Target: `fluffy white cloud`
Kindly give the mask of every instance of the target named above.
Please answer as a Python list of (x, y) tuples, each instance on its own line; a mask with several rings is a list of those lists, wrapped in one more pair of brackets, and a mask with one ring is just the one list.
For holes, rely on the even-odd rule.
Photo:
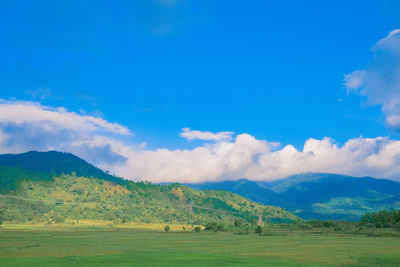
[(197, 182), (209, 180), (231, 179), (242, 178), (243, 173), (247, 168), (252, 166), (255, 157), (269, 152), (271, 146), (268, 142), (257, 140), (253, 137), (247, 134), (242, 134), (237, 136), (233, 142), (224, 141), (209, 145), (200, 146), (192, 150), (175, 150), (159, 149), (150, 151), (146, 150), (138, 152), (134, 152), (128, 156), (128, 162), (117, 167), (118, 172), (128, 177), (137, 178), (142, 178), (148, 180), (160, 182), (168, 181)]
[(346, 174), (358, 176), (370, 176), (392, 178), (396, 179), (400, 173), (400, 142), (381, 137), (373, 138), (358, 138), (349, 140), (342, 146), (338, 146), (332, 139), (326, 138), (321, 140), (311, 139), (306, 141), (302, 150), (298, 150), (291, 145), (286, 146), (279, 150), (273, 150), (276, 144), (257, 139), (247, 134), (241, 134), (233, 141), (225, 141), (210, 145), (201, 146), (191, 150), (171, 150), (161, 149), (150, 151), (132, 152), (125, 163), (116, 167), (117, 173), (136, 179), (140, 178), (157, 182), (170, 182), (174, 181), (187, 182), (196, 182), (246, 178), (254, 180), (273, 180), (282, 178), (295, 174), (309, 172), (325, 172)]
[[(181, 149), (171, 150), (165, 149), (147, 150), (145, 146), (126, 143), (126, 137), (132, 135), (131, 131), (122, 125), (111, 123), (101, 118), (70, 112), (62, 108), (53, 108), (30, 102), (8, 101), (0, 101), (0, 153), (15, 153), (34, 149), (41, 150), (54, 149), (73, 153), (103, 168), (129, 179), (143, 179), (158, 182), (196, 182), (246, 178), (256, 180), (270, 180), (279, 179), (294, 174), (308, 172), (330, 172), (361, 176), (368, 175), (377, 177), (397, 179), (400, 175), (400, 141), (381, 137), (373, 138), (357, 138), (349, 140), (343, 145), (336, 144), (334, 140), (327, 138), (321, 140), (307, 139), (301, 151), (290, 145), (278, 149), (278, 143), (259, 140), (248, 134), (239, 134), (233, 139), (216, 137), (219, 133), (206, 133), (187, 130), (186, 133), (195, 133), (196, 138), (216, 141), (201, 145), (193, 149)], [(230, 132), (227, 136), (232, 137)]]
[(358, 176), (371, 176), (392, 178), (396, 178), (400, 173), (400, 169), (398, 165), (398, 160), (400, 156), (400, 141), (395, 141), (380, 137), (374, 138), (359, 138), (348, 140), (342, 147), (338, 146), (331, 138), (325, 138), (321, 140), (312, 139), (308, 139), (305, 143), (302, 151), (296, 150), (293, 146), (289, 145), (278, 151), (262, 155), (251, 171), (246, 173), (247, 176), (252, 177), (257, 180), (262, 180), (266, 177), (272, 179), (284, 177), (297, 173), (314, 172), (340, 173)]
[(400, 129), (400, 30), (397, 29), (390, 32), (388, 36), (382, 39), (372, 48), (372, 52), (374, 52), (374, 60), (365, 70), (357, 70), (345, 76), (345, 85), (348, 91), (353, 91), (367, 97), (369, 105), (382, 105), (382, 110), (386, 117), (386, 122), (391, 128)]
[[(34, 102), (18, 101), (10, 101), (0, 100), (0, 153), (15, 153), (24, 152), (28, 150), (56, 150), (67, 151), (75, 153), (81, 151), (80, 155), (90, 154), (90, 151), (84, 153), (84, 143), (89, 143), (94, 139), (102, 137), (110, 140), (97, 148), (107, 149), (110, 142), (119, 137), (132, 135), (131, 131), (127, 128), (117, 123), (111, 123), (101, 118), (87, 115), (70, 112), (63, 108), (56, 108), (44, 106)], [(101, 160), (101, 158), (113, 161), (117, 158), (122, 160), (121, 156), (110, 153), (97, 153), (96, 157), (89, 158), (93, 163), (98, 164)], [(79, 146), (75, 144), (79, 141)]]
[(221, 140), (231, 140), (234, 133), (234, 132), (225, 131), (223, 132), (213, 133), (208, 131), (204, 131), (190, 130), (190, 128), (182, 128), (182, 133), (181, 131), (180, 136), (189, 140), (199, 139), (202, 140), (223, 141)]
[(92, 116), (78, 114), (73, 112), (69, 112), (64, 108), (55, 108), (44, 106), (34, 102), (20, 101), (10, 101), (0, 100), (0, 123), (4, 125), (11, 124), (18, 125), (31, 124), (31, 126), (39, 127), (45, 127), (45, 131), (52, 131), (69, 130), (89, 133), (101, 131), (124, 135), (128, 135), (132, 134), (128, 128), (116, 123), (111, 123), (101, 118)]

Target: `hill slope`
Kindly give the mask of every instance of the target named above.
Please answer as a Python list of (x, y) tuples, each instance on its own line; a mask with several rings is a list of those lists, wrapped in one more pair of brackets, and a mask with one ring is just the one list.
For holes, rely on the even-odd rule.
[(257, 202), (262, 203), (267, 203), (270, 205), (276, 205), (278, 206), (282, 204), (279, 195), (275, 192), (260, 185), (256, 182), (244, 179), (234, 181), (209, 182), (198, 184), (185, 184), (188, 186), (195, 189), (200, 190), (223, 190), (237, 194), (245, 197)]
[(254, 182), (246, 180), (233, 181), (229, 182), (199, 184), (190, 186), (199, 189), (214, 189), (225, 190), (236, 193), (255, 201), (268, 205), (277, 205), (291, 211), (304, 218), (359, 220), (364, 213), (386, 209), (400, 209), (400, 183), (383, 179), (377, 179), (369, 177), (358, 178), (349, 176), (334, 174), (327, 174), (309, 173), (294, 176), (274, 182)]
[(239, 218), (249, 222), (259, 220), (266, 222), (277, 222), (298, 220), (296, 216), (280, 208), (259, 204), (232, 193), (221, 191), (199, 191), (177, 184), (162, 186), (141, 182), (131, 182), (107, 174), (71, 154), (56, 152), (31, 152), (18, 155), (0, 155), (0, 210), (5, 211), (5, 219), (9, 221), (58, 222), (66, 219), (71, 220), (89, 219), (96, 220), (108, 220), (116, 222), (127, 222), (132, 221), (143, 222), (203, 224), (215, 220), (230, 223)]
[(0, 154), (0, 166), (15, 167), (30, 171), (46, 174), (56, 175), (76, 173), (77, 176), (94, 177), (104, 180), (116, 183), (120, 183), (121, 179), (106, 173), (74, 155), (70, 153), (56, 152), (58, 151), (41, 152), (31, 151), (26, 153), (16, 154)]

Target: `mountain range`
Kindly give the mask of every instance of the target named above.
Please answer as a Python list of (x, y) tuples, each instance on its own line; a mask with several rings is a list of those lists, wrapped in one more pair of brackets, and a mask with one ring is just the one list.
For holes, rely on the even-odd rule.
[(19, 154), (6, 154), (0, 155), (0, 211), (4, 211), (4, 220), (13, 222), (44, 223), (74, 222), (81, 220), (102, 220), (114, 223), (134, 222), (204, 224), (214, 221), (231, 224), (237, 220), (246, 221), (250, 223), (261, 222), (290, 222), (298, 220), (297, 216), (279, 207), (261, 204), (230, 192), (210, 190), (199, 191), (180, 184), (160, 185), (147, 182), (132, 182), (106, 173), (83, 160), (73, 154), (51, 151), (49, 152), (30, 152)]
[(326, 219), (358, 221), (361, 216), (367, 212), (372, 212), (387, 209), (400, 209), (400, 183), (394, 181), (369, 177), (354, 177), (336, 174), (316, 173), (307, 173), (292, 176), (285, 179), (272, 182), (259, 182), (243, 179), (235, 181), (211, 182), (196, 184), (188, 184), (186, 185), (199, 190), (224, 190), (235, 193), (260, 203), (278, 206), (293, 212), (302, 218), (309, 219)]
[(50, 221), (55, 219), (50, 216), (74, 220), (84, 219), (101, 220), (154, 222), (189, 223), (194, 224), (205, 223), (211, 220), (229, 222), (239, 219), (251, 222), (257, 221), (274, 222), (296, 221), (298, 217), (306, 219), (328, 219), (357, 221), (364, 213), (388, 209), (400, 209), (400, 183), (394, 181), (369, 177), (353, 177), (339, 174), (309, 173), (296, 175), (272, 182), (251, 181), (244, 179), (234, 181), (210, 182), (195, 184), (176, 184), (160, 185), (147, 182), (135, 182), (126, 180), (107, 173), (72, 154), (53, 151), (45, 152), (30, 152), (19, 154), (0, 154), (0, 210), (4, 210), (6, 219), (10, 221)]

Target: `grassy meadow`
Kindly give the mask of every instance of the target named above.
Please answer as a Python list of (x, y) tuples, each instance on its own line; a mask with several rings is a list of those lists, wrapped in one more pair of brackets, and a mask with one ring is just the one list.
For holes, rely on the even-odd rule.
[(400, 266), (400, 237), (374, 237), (362, 235), (341, 234), (311, 230), (298, 230), (294, 231), (272, 230), (266, 235), (257, 235), (250, 231), (248, 235), (240, 235), (228, 230), (224, 232), (211, 232), (207, 231), (193, 232), (190, 225), (171, 225), (171, 230), (166, 233), (163, 229), (165, 225), (159, 224), (135, 224), (110, 227), (100, 223), (86, 221), (74, 226), (60, 225), (29, 225), (5, 224), (0, 230), (0, 266), (101, 266), (105, 265), (126, 266), (235, 266), (243, 265), (250, 266)]

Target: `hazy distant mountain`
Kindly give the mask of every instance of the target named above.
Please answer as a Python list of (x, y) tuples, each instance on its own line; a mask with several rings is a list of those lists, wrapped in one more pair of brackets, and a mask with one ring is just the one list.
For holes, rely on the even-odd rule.
[(301, 217), (305, 218), (336, 219), (357, 220), (366, 212), (376, 211), (384, 209), (400, 209), (400, 183), (389, 180), (366, 177), (360, 178), (335, 174), (309, 173), (305, 174), (295, 175), (285, 179), (273, 182), (254, 182), (246, 180), (230, 181), (189, 185), (190, 186), (197, 189), (206, 189), (225, 190), (236, 193), (255, 201), (269, 205), (277, 205), (295, 213)]
[(278, 207), (267, 206), (254, 202), (235, 194), (224, 191), (198, 191), (179, 184), (174, 184), (162, 186), (143, 182), (131, 182), (108, 174), (72, 154), (50, 151), (52, 152), (31, 152), (15, 155), (9, 154), (0, 156), (0, 209), (5, 215), (5, 220), (23, 222), (42, 222), (85, 219), (98, 220), (110, 220), (116, 222), (138, 221), (143, 222), (203, 224), (212, 221), (216, 221), (232, 223), (236, 219), (252, 222), (260, 219), (265, 222), (287, 222), (299, 219), (295, 215)]

